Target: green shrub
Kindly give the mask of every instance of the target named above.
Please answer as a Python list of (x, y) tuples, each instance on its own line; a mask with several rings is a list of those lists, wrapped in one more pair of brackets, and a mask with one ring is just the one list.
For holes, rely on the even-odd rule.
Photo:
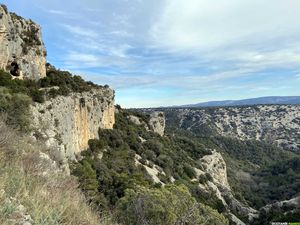
[(19, 93), (30, 96), (32, 100), (36, 102), (43, 103), (45, 99), (44, 98), (44, 92), (40, 90), (39, 89), (39, 83), (35, 81), (31, 80), (25, 80), (15, 79), (13, 80), (10, 74), (3, 71), (0, 71), (0, 86), (6, 87), (8, 91), (13, 94), (14, 93)]
[(125, 225), (172, 225), (176, 224), (195, 225), (222, 225), (228, 224), (228, 221), (219, 213), (207, 206), (197, 203), (195, 199), (190, 194), (187, 188), (182, 185), (178, 186), (172, 185), (168, 185), (162, 188), (156, 188), (150, 189), (142, 187), (138, 187), (134, 189), (127, 190), (125, 196), (119, 201), (117, 206), (116, 217), (118, 221)]
[(10, 86), (12, 82), (12, 78), (10, 74), (0, 70), (0, 86)]
[(26, 95), (17, 93), (10, 93), (9, 89), (5, 88), (0, 88), (0, 113), (7, 115), (7, 123), (13, 127), (17, 127), (22, 130), (25, 131), (29, 130), (30, 122), (29, 104), (31, 103), (31, 99)]
[(190, 165), (186, 164), (185, 164), (183, 168), (184, 168), (184, 171), (186, 175), (190, 178), (191, 178), (191, 179), (196, 177), (196, 172), (195, 171)]

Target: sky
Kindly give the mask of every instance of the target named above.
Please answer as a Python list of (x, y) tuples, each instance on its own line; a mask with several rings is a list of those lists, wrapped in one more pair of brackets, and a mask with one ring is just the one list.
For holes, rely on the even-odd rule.
[(116, 90), (116, 103), (126, 108), (133, 107), (155, 107), (188, 104), (216, 100), (239, 99), (267, 96), (300, 96), (300, 0), (294, 0), (139, 0), (38, 0), (2, 0), (1, 3), (6, 4), (10, 10), (26, 18), (30, 18), (42, 26), (42, 32), (48, 55), (47, 60), (57, 68), (70, 71), (98, 84), (107, 84)]

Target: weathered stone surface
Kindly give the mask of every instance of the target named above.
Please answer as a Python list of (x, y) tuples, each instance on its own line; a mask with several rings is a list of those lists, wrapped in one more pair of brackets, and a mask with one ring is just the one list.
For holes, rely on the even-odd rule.
[(152, 131), (162, 136), (164, 135), (166, 121), (165, 120), (165, 116), (163, 112), (156, 111), (149, 113), (149, 119), (148, 123), (144, 122), (142, 119), (137, 116), (131, 115), (128, 116), (128, 119), (133, 123), (137, 125), (143, 125), (147, 131)]
[(229, 217), (231, 222), (236, 225), (245, 225), (245, 223), (238, 218), (233, 214), (231, 213), (229, 213), (228, 216)]
[(162, 168), (157, 165), (153, 164), (150, 168), (149, 163), (149, 161), (147, 160), (145, 160), (145, 164), (143, 164), (139, 161), (143, 158), (140, 155), (136, 154), (135, 157), (135, 162), (136, 166), (142, 165), (145, 169), (148, 174), (149, 174), (152, 179), (154, 183), (161, 183), (159, 184), (164, 185), (166, 184), (162, 182), (159, 177), (159, 174), (165, 175), (165, 173)]
[[(221, 200), (226, 208), (231, 212), (232, 212), (236, 215), (239, 215), (243, 217), (248, 217), (249, 221), (251, 221), (258, 216), (258, 211), (240, 202), (234, 197), (228, 181), (226, 164), (221, 154), (217, 151), (213, 150), (211, 155), (206, 155), (200, 159), (201, 164), (203, 167), (203, 171), (199, 169), (194, 169), (198, 177), (203, 174), (210, 174), (212, 178), (212, 181), (207, 181), (206, 184), (200, 184), (199, 187), (203, 190), (209, 192), (213, 192), (217, 198)], [(241, 220), (240, 222), (234, 215), (231, 219), (237, 224), (243, 224)]]
[(164, 135), (165, 127), (165, 116), (163, 112), (159, 112), (155, 111), (156, 112), (152, 112), (150, 115), (149, 125), (150, 129), (151, 130), (156, 133), (157, 133), (162, 136)]
[(108, 129), (112, 129), (115, 122), (114, 109), (114, 95), (113, 90), (106, 88), (99, 88), (97, 89), (92, 89), (88, 92), (78, 93), (73, 93), (68, 96), (59, 96), (53, 99), (48, 100), (42, 104), (34, 103), (36, 104), (30, 108), (33, 116), (33, 128), (35, 129), (34, 136), (44, 139), (48, 147), (59, 149), (61, 159), (69, 158), (74, 159), (75, 155), (88, 148), (88, 139), (98, 138), (98, 128)]
[(132, 115), (129, 115), (128, 118), (131, 122), (137, 125), (141, 125), (142, 123), (140, 118), (136, 116)]
[(213, 151), (211, 155), (207, 155), (201, 158), (201, 163), (205, 168), (205, 172), (210, 174), (212, 176), (214, 183), (215, 183), (224, 187), (230, 189), (230, 188), (227, 177), (227, 171), (226, 164), (222, 156), (219, 152), (215, 151)]
[(16, 15), (16, 14), (7, 12), (6, 6), (0, 5), (0, 69), (9, 72), (15, 73), (19, 78), (38, 79), (46, 76), (46, 70), (45, 66), (46, 62), (46, 51), (42, 40), (41, 29), (39, 25), (30, 20), (25, 19)]
[(270, 211), (275, 212), (279, 214), (289, 211), (290, 212), (294, 211), (295, 213), (296, 211), (299, 212), (300, 210), (300, 196), (287, 200), (281, 201), (276, 202), (272, 204), (269, 204), (261, 208), (260, 211), (265, 213), (269, 213)]

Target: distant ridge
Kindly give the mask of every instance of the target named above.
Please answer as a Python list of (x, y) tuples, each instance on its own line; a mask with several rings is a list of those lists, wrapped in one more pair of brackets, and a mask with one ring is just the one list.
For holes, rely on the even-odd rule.
[(273, 104), (285, 104), (300, 105), (300, 96), (269, 96), (267, 97), (252, 98), (248, 99), (236, 100), (213, 101), (205, 102), (202, 103), (190, 104), (178, 106), (172, 106), (172, 108), (190, 108), (205, 107), (209, 107), (230, 106), (237, 106), (252, 105)]

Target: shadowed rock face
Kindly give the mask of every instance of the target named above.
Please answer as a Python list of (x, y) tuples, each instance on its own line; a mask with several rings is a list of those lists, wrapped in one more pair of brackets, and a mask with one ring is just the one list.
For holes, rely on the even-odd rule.
[(6, 7), (0, 4), (0, 69), (11, 73), (12, 75), (21, 79), (25, 78), (32, 79), (36, 80), (46, 76), (46, 70), (45, 66), (46, 62), (46, 52), (45, 47), (42, 40), (41, 29), (39, 25), (30, 20), (27, 20), (13, 13), (9, 13)]
[(96, 88), (88, 92), (78, 93), (74, 93), (69, 96), (59, 96), (53, 99), (51, 99), (42, 104), (37, 103), (31, 107), (31, 112), (33, 116), (33, 127), (35, 131), (32, 135), (44, 139), (48, 146), (59, 150), (62, 159), (68, 158), (71, 159), (75, 159), (75, 155), (88, 148), (88, 140), (91, 139), (98, 138), (98, 132), (99, 128), (108, 129), (112, 129), (115, 122), (114, 97), (113, 89), (105, 88)]

